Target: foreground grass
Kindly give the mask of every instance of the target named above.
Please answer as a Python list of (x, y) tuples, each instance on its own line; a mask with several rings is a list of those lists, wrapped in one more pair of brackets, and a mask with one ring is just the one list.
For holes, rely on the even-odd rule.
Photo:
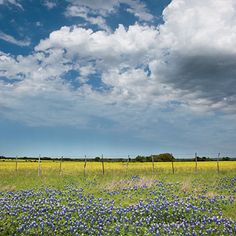
[(38, 177), (38, 162), (32, 161), (18, 161), (17, 170), (15, 161), (0, 161), (0, 176), (1, 180), (0, 185), (0, 191), (14, 190), (18, 190), (30, 188), (53, 187), (58, 188), (63, 188), (66, 184), (85, 185), (88, 181), (96, 180), (96, 184), (93, 185), (92, 189), (101, 189), (108, 185), (113, 185), (114, 188), (119, 186), (120, 181), (137, 175), (149, 179), (158, 179), (170, 182), (181, 182), (185, 185), (192, 185), (193, 180), (198, 179), (199, 189), (206, 184), (212, 184), (224, 176), (229, 176), (234, 177), (236, 174), (236, 161), (220, 162), (220, 171), (218, 174), (217, 169), (216, 162), (198, 162), (197, 173), (195, 170), (195, 162), (174, 162), (174, 175), (173, 172), (171, 163), (167, 162), (155, 163), (153, 170), (152, 163), (129, 163), (115, 162), (104, 163), (105, 172), (103, 176), (102, 169), (102, 164), (98, 162), (87, 162), (86, 169), (84, 170), (84, 162), (62, 162), (61, 171), (60, 170), (60, 161), (41, 161), (41, 168), (40, 177)]
[[(220, 219), (236, 220), (236, 205), (234, 200), (236, 196), (236, 162), (220, 162), (220, 172), (216, 172), (216, 163), (212, 162), (198, 163), (198, 169), (195, 173), (195, 163), (191, 162), (181, 163), (174, 163), (175, 170), (173, 175), (171, 163), (155, 163), (155, 167), (153, 172), (152, 163), (109, 163), (105, 163), (105, 172), (103, 176), (101, 163), (88, 162), (84, 173), (84, 163), (80, 162), (62, 162), (62, 172), (59, 172), (60, 162), (44, 161), (41, 164), (41, 174), (38, 178), (37, 166), (38, 162), (18, 162), (18, 171), (15, 171), (15, 162), (0, 162), (0, 190), (3, 195), (10, 191), (20, 195), (21, 190), (28, 190), (33, 189), (34, 192), (29, 192), (29, 198), (37, 202), (37, 196), (48, 196), (44, 191), (46, 189), (51, 189), (51, 195), (55, 195), (55, 199), (59, 199), (60, 193), (63, 200), (65, 197), (64, 208), (68, 204), (66, 199), (69, 197), (74, 204), (82, 204), (81, 199), (77, 199), (76, 194), (82, 194), (86, 200), (88, 196), (92, 196), (115, 209), (114, 215), (119, 210), (130, 209), (130, 205), (139, 207), (131, 212), (142, 221), (142, 211), (144, 203), (150, 208), (154, 207), (150, 201), (162, 201), (154, 203), (163, 209), (163, 215), (159, 215), (166, 223), (183, 221), (192, 218), (201, 224), (207, 234), (218, 235), (217, 226), (212, 226), (208, 229), (201, 220), (204, 215), (208, 216), (208, 221), (211, 222), (216, 216)], [(160, 228), (165, 227), (154, 220), (157, 215), (153, 209), (150, 213), (154, 218), (149, 221), (158, 223), (153, 232), (148, 230), (151, 226), (145, 225), (135, 226), (136, 223), (132, 221), (133, 226), (126, 232), (125, 225), (122, 217), (120, 225), (112, 218), (112, 222), (110, 226), (106, 226), (108, 231), (103, 234), (114, 233), (116, 230), (111, 227), (117, 227), (118, 235), (141, 234), (153, 235)], [(220, 234), (236, 235), (236, 231), (232, 228), (228, 228), (224, 226), (224, 222), (219, 222)], [(1, 229), (9, 227), (5, 234), (12, 234), (11, 227), (4, 224)], [(168, 225), (166, 233), (169, 229), (174, 234), (179, 235), (181, 231), (172, 231), (171, 225)], [(184, 209), (180, 209), (176, 206), (171, 204), (176, 201), (178, 205), (183, 203)], [(172, 210), (180, 211), (174, 219), (171, 215), (173, 214)], [(95, 230), (93, 234), (96, 235), (97, 230), (87, 225), (89, 230)], [(189, 213), (188, 201), (191, 202), (192, 209)], [(230, 222), (226, 222), (229, 226), (233, 228), (234, 223)], [(35, 226), (39, 232), (42, 230), (42, 226)], [(102, 207), (97, 203), (92, 201), (95, 207)], [(14, 217), (7, 218), (10, 221), (14, 220)], [(160, 231), (162, 236), (166, 231)], [(195, 230), (200, 230), (197, 225)], [(23, 213), (22, 219), (26, 219)], [(71, 199), (69, 195), (75, 196)], [(127, 213), (129, 215), (123, 217), (132, 217)], [(209, 232), (205, 230), (214, 230)], [(72, 216), (76, 219), (76, 215)], [(140, 207), (140, 200), (142, 203)], [(138, 229), (138, 231), (131, 231)]]

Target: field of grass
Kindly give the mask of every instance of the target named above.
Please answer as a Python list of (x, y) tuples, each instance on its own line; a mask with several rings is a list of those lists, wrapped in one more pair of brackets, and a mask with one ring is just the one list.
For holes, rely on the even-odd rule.
[(101, 162), (87, 162), (85, 172), (83, 162), (63, 161), (60, 170), (60, 161), (42, 161), (40, 177), (38, 177), (38, 162), (18, 160), (17, 171), (15, 160), (11, 161), (0, 161), (0, 235), (107, 235), (111, 234), (116, 235), (236, 235), (236, 162), (219, 162), (220, 172), (217, 173), (217, 162), (198, 162), (197, 173), (195, 169), (195, 162), (174, 162), (174, 175), (171, 162), (155, 163), (153, 168), (152, 163), (140, 163), (104, 162), (104, 176)]

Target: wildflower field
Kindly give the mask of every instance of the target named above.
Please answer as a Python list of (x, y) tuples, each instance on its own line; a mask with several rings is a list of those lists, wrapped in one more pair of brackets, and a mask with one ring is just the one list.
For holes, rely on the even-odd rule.
[(101, 162), (87, 162), (85, 170), (83, 162), (68, 161), (60, 163), (59, 161), (42, 161), (40, 175), (38, 177), (38, 163), (33, 161), (18, 161), (17, 166), (14, 160), (10, 161), (0, 161), (0, 235), (236, 235), (236, 161), (219, 162), (219, 173), (217, 169), (217, 162), (199, 162), (195, 170), (195, 162), (174, 162), (174, 173), (170, 162), (163, 163), (159, 162), (154, 164), (154, 169), (151, 163), (104, 162), (104, 175)]

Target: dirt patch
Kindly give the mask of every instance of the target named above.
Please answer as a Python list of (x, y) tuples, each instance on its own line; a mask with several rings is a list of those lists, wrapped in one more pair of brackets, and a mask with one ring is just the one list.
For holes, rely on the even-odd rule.
[(6, 186), (1, 186), (0, 189), (2, 191), (7, 191), (5, 192), (9, 191), (13, 191), (16, 190), (16, 186), (14, 185), (4, 185)]
[(190, 180), (186, 180), (182, 182), (181, 191), (183, 191), (185, 193), (190, 192), (192, 189), (192, 184)]
[(110, 191), (118, 190), (122, 190), (136, 187), (137, 188), (149, 188), (153, 186), (155, 184), (154, 180), (146, 178), (140, 178), (138, 179), (132, 180), (127, 180), (113, 181), (105, 186), (105, 190)]

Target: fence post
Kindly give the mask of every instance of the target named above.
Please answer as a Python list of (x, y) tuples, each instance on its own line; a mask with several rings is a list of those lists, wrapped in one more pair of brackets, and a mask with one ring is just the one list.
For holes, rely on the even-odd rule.
[(40, 176), (40, 170), (41, 172), (40, 167), (40, 159), (41, 155), (39, 155), (38, 162), (38, 176)]
[(153, 155), (151, 155), (152, 161), (152, 171), (154, 174), (154, 159)]
[(128, 171), (128, 167), (130, 156), (131, 155), (128, 155), (127, 163), (126, 164), (127, 169)]
[(171, 152), (172, 160), (172, 169), (173, 175), (175, 171), (174, 167), (173, 156)]
[(86, 156), (85, 154), (84, 165), (84, 178), (86, 175), (86, 169), (85, 171), (86, 168), (86, 163), (87, 165), (86, 161), (87, 163)]
[(16, 163), (15, 170), (17, 173), (18, 169), (18, 157), (16, 155)]
[(218, 153), (217, 160), (217, 171), (219, 174), (220, 169), (219, 171), (219, 163), (220, 153)]
[(104, 166), (103, 153), (102, 155), (102, 172), (104, 176)]
[(197, 151), (195, 154), (195, 171), (197, 174), (197, 169), (198, 165), (197, 160)]
[(62, 164), (63, 156), (61, 156), (60, 161), (60, 167), (59, 172), (61, 176), (62, 173)]

